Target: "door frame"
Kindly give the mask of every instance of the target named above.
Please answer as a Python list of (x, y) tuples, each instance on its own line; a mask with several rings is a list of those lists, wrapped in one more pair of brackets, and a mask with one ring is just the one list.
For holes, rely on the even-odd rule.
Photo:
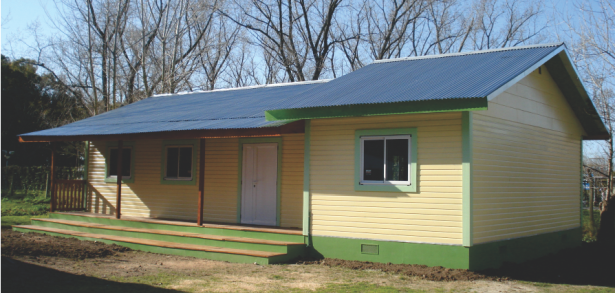
[(243, 168), (243, 145), (246, 144), (271, 143), (277, 143), (277, 169), (276, 192), (276, 226), (280, 226), (281, 204), (281, 191), (282, 157), (283, 137), (263, 137), (261, 138), (239, 138), (238, 161), (238, 173), (237, 196), (237, 223), (241, 223), (242, 188)]

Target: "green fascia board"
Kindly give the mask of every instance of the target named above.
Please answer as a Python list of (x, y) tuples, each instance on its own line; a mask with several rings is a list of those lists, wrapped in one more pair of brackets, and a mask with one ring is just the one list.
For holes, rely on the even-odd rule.
[[(263, 265), (271, 264), (276, 262), (274, 258), (268, 258), (243, 255), (220, 253), (171, 248), (162, 247), (140, 244), (102, 239), (69, 235), (65, 234), (19, 228), (14, 228), (15, 231), (24, 232), (24, 233), (33, 232), (46, 234), (52, 236), (57, 236), (71, 238), (76, 238), (81, 240), (96, 241), (111, 244), (115, 244), (137, 250), (155, 253), (176, 255), (208, 259), (213, 260), (234, 262), (237, 263), (255, 263)], [(280, 258), (279, 262), (284, 261), (284, 258)]]
[(463, 245), (467, 247), (472, 246), (473, 234), (473, 207), (472, 188), (473, 180), (472, 176), (473, 152), (473, 126), (472, 128), (473, 117), (472, 112), (464, 111), (462, 114), (462, 239)]
[(138, 232), (114, 230), (109, 229), (77, 226), (67, 224), (42, 221), (37, 221), (34, 218), (32, 221), (33, 225), (44, 227), (48, 227), (74, 231), (84, 232), (98, 234), (119, 236), (155, 240), (179, 243), (211, 246), (238, 249), (284, 253), (288, 253), (291, 246), (298, 246), (305, 247), (302, 245), (278, 245), (257, 243), (239, 242), (226, 239), (227, 240), (221, 240), (207, 239), (184, 236), (180, 236), (159, 234)]
[(281, 217), (281, 186), (282, 164), (282, 159), (283, 137), (262, 137), (260, 138), (239, 138), (238, 159), (238, 174), (237, 193), (238, 191), (237, 200), (237, 223), (241, 223), (241, 211), (242, 189), (243, 145), (246, 144), (269, 143), (278, 143), (277, 156), (277, 179), (276, 194), (277, 198), (276, 225), (280, 227)]
[[(135, 141), (123, 141), (123, 147), (130, 147), (132, 151), (131, 152), (131, 178), (127, 179), (122, 178), (122, 183), (134, 183), (136, 175), (135, 168), (135, 156), (136, 158)], [(107, 177), (110, 157), (110, 149), (118, 147), (118, 142), (112, 141), (106, 142), (105, 159), (105, 171), (104, 175), (105, 177), (104, 182), (109, 183), (117, 183), (117, 178)]]
[[(355, 174), (354, 187), (355, 191), (372, 191), (395, 192), (417, 192), (418, 183), (417, 170), (418, 140), (416, 128), (391, 128), (387, 129), (378, 129), (356, 130), (355, 133), (355, 167), (354, 165)], [(371, 135), (375, 136), (398, 135), (411, 135), (411, 146), (410, 165), (411, 163), (410, 185), (376, 184), (360, 184), (361, 172), (361, 147), (360, 140), (361, 136), (369, 136)]]
[(203, 234), (225, 236), (231, 236), (280, 241), (284, 241), (301, 243), (304, 242), (304, 235), (298, 235), (267, 232), (249, 231), (216, 228), (193, 226), (174, 225), (150, 223), (135, 221), (121, 220), (110, 218), (106, 218), (90, 217), (71, 214), (50, 213), (48, 218), (78, 221), (89, 223), (95, 223), (125, 227), (140, 228), (165, 230), (183, 232), (198, 233)]
[[(161, 161), (161, 171), (160, 184), (165, 185), (196, 185), (197, 180), (197, 176), (201, 176), (202, 179), (202, 174), (197, 174), (197, 158), (198, 154), (197, 150), (199, 147), (199, 142), (196, 138), (192, 140), (165, 140), (162, 142)], [(190, 180), (173, 180), (165, 179), (166, 161), (166, 148), (169, 146), (185, 146), (187, 145), (191, 145), (193, 150), (192, 159), (192, 174), (194, 174)]]
[[(310, 193), (310, 160), (311, 138), (311, 120), (306, 120), (305, 123), (304, 148), (304, 164), (303, 197), (303, 236), (309, 236), (310, 232), (310, 208), (311, 204)], [(309, 245), (309, 240), (307, 244)]]
[(265, 111), (266, 120), (270, 121), (296, 119), (308, 119), (327, 118), (382, 115), (421, 113), (450, 112), (464, 111), (487, 110), (488, 102), (486, 97), (480, 97), (478, 98), (466, 98), (439, 100), (419, 101), (413, 101), (389, 103), (350, 105), (322, 107), (291, 109), (282, 109)]
[[(309, 249), (310, 256), (317, 258), (334, 258), (338, 259), (399, 264), (415, 264), (431, 266), (441, 266), (449, 268), (464, 269), (468, 269), (470, 264), (469, 253), (469, 248), (458, 245), (447, 245), (403, 242), (347, 238), (330, 237), (322, 236), (312, 236), (312, 245)], [(378, 254), (361, 253), (361, 247), (363, 244), (374, 245), (378, 245)]]
[(506, 262), (519, 263), (545, 256), (567, 248), (573, 248), (581, 245), (582, 232), (580, 227), (572, 229), (512, 239), (479, 244), (475, 244), (469, 248), (470, 254), (470, 270), (480, 270), (499, 267)]

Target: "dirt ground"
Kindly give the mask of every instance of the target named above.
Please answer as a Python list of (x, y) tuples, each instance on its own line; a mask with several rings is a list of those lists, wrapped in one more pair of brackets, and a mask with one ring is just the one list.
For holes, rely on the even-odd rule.
[(2, 229), (2, 279), (1, 288), (3, 292), (179, 292), (305, 292), (421, 292), (425, 291), (504, 292), (615, 292), (615, 270), (595, 268), (597, 263), (606, 263), (613, 269), (612, 255), (604, 255), (604, 251), (597, 251), (584, 247), (588, 254), (568, 252), (523, 265), (508, 265), (501, 269), (479, 273), (435, 267), (383, 264), (329, 259), (313, 261), (300, 261), (294, 264), (264, 266), (249, 264), (240, 264), (134, 251), (120, 246), (32, 233), (22, 233)]

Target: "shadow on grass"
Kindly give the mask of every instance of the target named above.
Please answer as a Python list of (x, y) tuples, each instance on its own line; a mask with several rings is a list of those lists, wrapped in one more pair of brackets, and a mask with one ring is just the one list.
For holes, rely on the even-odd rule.
[(518, 264), (507, 263), (498, 269), (492, 269), (479, 272), (491, 277), (507, 277), (514, 280), (545, 283), (577, 285), (589, 285), (615, 287), (614, 265), (615, 263), (615, 251), (613, 246), (609, 245), (601, 245), (597, 243), (583, 243), (580, 247), (563, 250), (555, 254)]
[(111, 292), (115, 293), (124, 292), (145, 292), (162, 293), (181, 292), (175, 290), (165, 289), (143, 284), (123, 283), (85, 276), (72, 274), (36, 265), (23, 262), (3, 256), (1, 262), (1, 288), (2, 292), (60, 292), (64, 293), (73, 292), (103, 292), (107, 293)]

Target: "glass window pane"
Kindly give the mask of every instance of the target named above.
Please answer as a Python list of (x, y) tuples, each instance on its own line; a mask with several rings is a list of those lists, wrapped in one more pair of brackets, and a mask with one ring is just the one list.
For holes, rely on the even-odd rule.
[(108, 176), (117, 176), (117, 156), (118, 154), (117, 149), (110, 149), (110, 153), (108, 169), (107, 172), (108, 172)]
[(190, 178), (192, 175), (192, 148), (190, 147), (182, 147), (184, 148), (180, 148), (179, 161), (179, 177)]
[(129, 148), (123, 148), (122, 151), (122, 176), (127, 178), (131, 176), (131, 149)]
[(386, 142), (386, 181), (408, 181), (408, 139), (387, 139)]
[(384, 140), (364, 140), (364, 144), (363, 151), (364, 149), (363, 166), (363, 179), (366, 180), (383, 181), (384, 177)]
[(167, 148), (167, 160), (166, 173), (166, 177), (171, 178), (177, 178), (178, 176), (178, 163), (179, 149), (177, 148)]

